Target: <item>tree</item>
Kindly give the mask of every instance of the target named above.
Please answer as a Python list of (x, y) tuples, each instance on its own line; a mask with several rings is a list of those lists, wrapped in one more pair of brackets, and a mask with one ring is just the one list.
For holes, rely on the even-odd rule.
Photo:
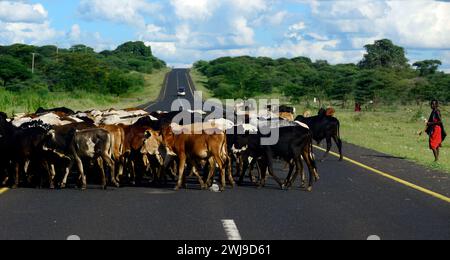
[(14, 80), (24, 80), (28, 79), (32, 77), (31, 73), (26, 66), (25, 66), (18, 60), (10, 56), (2, 55), (0, 55), (0, 78), (1, 78), (3, 82), (3, 86), (6, 87), (8, 83), (9, 83)]
[(367, 50), (367, 54), (364, 55), (364, 58), (359, 64), (360, 67), (366, 69), (386, 68), (397, 69), (403, 69), (409, 67), (408, 62), (406, 55), (405, 49), (399, 46), (394, 45), (392, 41), (387, 39), (377, 41), (373, 44), (366, 45), (365, 48)]
[(94, 53), (94, 49), (85, 45), (79, 44), (80, 45), (75, 45), (70, 48), (69, 51), (75, 53)]
[(442, 65), (442, 62), (439, 60), (423, 60), (425, 61), (420, 61), (413, 64), (414, 67), (417, 67), (417, 69), (420, 73), (420, 76), (424, 77), (436, 73), (440, 65)]
[(147, 47), (144, 42), (140, 41), (136, 41), (138, 42), (127, 42), (117, 47), (117, 49), (113, 52), (117, 53), (130, 54), (134, 56), (148, 57), (152, 57), (152, 53), (151, 46)]

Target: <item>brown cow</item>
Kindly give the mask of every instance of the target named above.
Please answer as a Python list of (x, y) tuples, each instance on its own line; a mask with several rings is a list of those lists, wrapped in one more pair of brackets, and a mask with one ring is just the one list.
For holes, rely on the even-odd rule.
[(136, 163), (144, 164), (144, 158), (141, 152), (144, 142), (148, 138), (146, 138), (145, 134), (149, 127), (138, 125), (133, 125), (129, 126), (120, 124), (118, 125), (124, 130), (125, 136), (123, 147), (123, 153), (125, 160), (125, 165), (130, 167), (130, 181), (133, 186), (136, 182)]
[(116, 181), (115, 185), (119, 188), (119, 177), (123, 175), (123, 172), (125, 164), (125, 154), (124, 150), (125, 136), (125, 132), (123, 127), (115, 125), (103, 125), (99, 127), (109, 132), (111, 136), (111, 138), (112, 146), (111, 144), (112, 149), (111, 153), (116, 165), (117, 172), (115, 181)]
[[(183, 184), (183, 180), (186, 163), (190, 163), (193, 168), (193, 172), (197, 177), (203, 190), (208, 188), (207, 183), (209, 183), (214, 173), (215, 164), (218, 166), (221, 178), (221, 191), (224, 191), (226, 186), (226, 175), (225, 171), (228, 158), (226, 135), (222, 132), (216, 129), (203, 130), (203, 134), (175, 133), (174, 132), (171, 126), (167, 126), (162, 129), (163, 143), (166, 147), (169, 154), (178, 156), (178, 182), (174, 190), (179, 190)], [(205, 183), (197, 170), (199, 165), (203, 165), (209, 162), (210, 170), (208, 181)], [(229, 177), (230, 182), (234, 187), (234, 179), (230, 174)]]
[(167, 182), (166, 174), (163, 175), (164, 171), (164, 160), (163, 156), (164, 152), (162, 137), (160, 132), (150, 128), (145, 131), (145, 138), (144, 144), (141, 149), (141, 152), (144, 157), (144, 165), (147, 169), (147, 171), (151, 171), (154, 177), (153, 182), (155, 183), (163, 179)]

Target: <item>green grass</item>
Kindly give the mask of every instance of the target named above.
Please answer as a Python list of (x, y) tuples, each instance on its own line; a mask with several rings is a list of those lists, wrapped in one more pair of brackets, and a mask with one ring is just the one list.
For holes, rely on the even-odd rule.
[(11, 115), (19, 113), (33, 113), (37, 108), (42, 107), (48, 108), (64, 106), (77, 111), (82, 111), (94, 109), (102, 109), (115, 108), (119, 109), (135, 107), (156, 99), (162, 87), (165, 76), (169, 69), (163, 69), (150, 74), (144, 74), (145, 82), (145, 86), (140, 88), (135, 88), (124, 94), (119, 96), (109, 95), (105, 95), (97, 93), (89, 93), (84, 91), (64, 92), (49, 92), (45, 90), (40, 91), (18, 92), (11, 92), (0, 88), (0, 110)]
[[(425, 129), (425, 124), (424, 119), (428, 119), (431, 110), (426, 106), (418, 107), (394, 107), (381, 109), (371, 112), (356, 113), (349, 110), (338, 110), (335, 116), (341, 120), (341, 133), (342, 137), (346, 142), (371, 149), (394, 156), (401, 157), (432, 169), (438, 170), (450, 173), (450, 145), (447, 139), (441, 150), (440, 163), (434, 163), (434, 157), (428, 145), (428, 137), (425, 132), (421, 137), (417, 133)], [(449, 127), (450, 119), (449, 107), (441, 107), (441, 111), (443, 115), (444, 125)], [(307, 109), (299, 105), (297, 112), (301, 113)], [(309, 110), (316, 111), (315, 109)]]
[(207, 81), (208, 81), (207, 77), (197, 70), (193, 68), (190, 72), (190, 75), (195, 85), (195, 87), (197, 91), (202, 91), (203, 93), (203, 99), (208, 99), (213, 98), (213, 92), (206, 87)]

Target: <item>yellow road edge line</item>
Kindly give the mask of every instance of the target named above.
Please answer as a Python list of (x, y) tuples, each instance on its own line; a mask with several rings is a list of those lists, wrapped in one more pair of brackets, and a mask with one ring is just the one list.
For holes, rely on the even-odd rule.
[[(376, 169), (372, 167), (368, 166), (356, 161), (346, 157), (344, 157), (344, 160), (358, 166), (377, 174), (394, 181), (408, 187), (436, 198), (444, 201), (448, 203), (450, 203), (450, 198), (438, 193), (422, 187), (389, 174)], [(340, 155), (336, 153), (332, 152), (330, 152), (330, 154), (336, 157), (340, 158)], [(327, 150), (317, 146), (313, 146), (317, 149), (326, 152), (326, 151)]]
[(7, 192), (9, 189), (7, 188), (0, 188), (0, 195)]

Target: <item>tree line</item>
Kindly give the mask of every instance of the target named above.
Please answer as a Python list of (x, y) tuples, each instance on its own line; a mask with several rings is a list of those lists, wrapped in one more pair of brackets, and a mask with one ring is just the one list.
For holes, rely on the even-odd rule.
[(443, 64), (438, 60), (426, 60), (415, 63), (411, 66), (408, 62), (405, 49), (394, 44), (391, 40), (384, 39), (365, 46), (367, 52), (358, 64), (343, 64), (331, 65), (325, 60), (318, 60), (313, 62), (310, 58), (304, 57), (273, 59), (265, 57), (224, 57), (209, 62), (205, 61), (197, 61), (193, 67), (206, 76), (208, 80), (206, 86), (219, 98), (248, 98), (270, 93), (279, 93), (288, 97), (294, 102), (314, 98), (321, 100), (329, 100), (347, 102), (386, 104), (400, 103), (407, 104), (414, 102), (420, 103), (435, 98), (446, 102), (450, 102), (450, 75), (439, 71), (439, 66)]
[(37, 89), (52, 91), (68, 91), (83, 90), (88, 92), (119, 95), (126, 92), (134, 87), (143, 87), (144, 79), (141, 73), (148, 73), (165, 67), (166, 63), (153, 56), (151, 48), (147, 46), (142, 42), (128, 42), (119, 46), (116, 50), (110, 51), (95, 52), (93, 48), (83, 45), (76, 45), (66, 49), (55, 46), (37, 46), (21, 44), (16, 44), (8, 46), (0, 46), (0, 86), (10, 91), (21, 91)]

